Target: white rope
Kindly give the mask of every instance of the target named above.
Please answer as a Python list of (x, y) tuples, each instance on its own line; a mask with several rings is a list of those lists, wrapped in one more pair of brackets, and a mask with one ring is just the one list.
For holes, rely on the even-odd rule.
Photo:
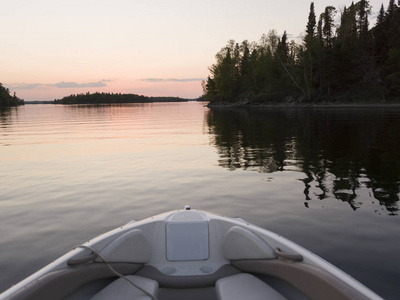
[(105, 263), (114, 274), (119, 277), (122, 278), (128, 282), (133, 286), (141, 291), (148, 296), (153, 300), (157, 300), (157, 298), (153, 295), (147, 291), (137, 285), (129, 279), (124, 275), (115, 270), (110, 264), (110, 263), (105, 260), (99, 253), (98, 251), (88, 246), (82, 245), (76, 245), (78, 246), (74, 246), (73, 249), (80, 248), (88, 249), (89, 250), (96, 254), (102, 261), (104, 263)]

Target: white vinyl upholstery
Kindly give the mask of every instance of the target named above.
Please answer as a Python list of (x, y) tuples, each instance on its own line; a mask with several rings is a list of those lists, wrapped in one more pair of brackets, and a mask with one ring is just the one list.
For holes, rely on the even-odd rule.
[[(107, 300), (111, 299), (116, 300), (151, 300), (151, 297), (150, 297), (137, 288), (135, 287), (123, 278), (119, 278), (110, 284), (95, 295), (91, 300)], [(158, 291), (158, 285), (157, 281), (150, 279), (138, 276), (133, 275), (125, 276), (138, 286), (148, 292), (154, 296), (156, 296)]]
[(229, 260), (257, 259), (272, 259), (276, 258), (272, 248), (264, 241), (259, 237), (252, 232), (239, 226), (235, 226), (230, 228), (226, 234), (222, 246), (222, 253), (225, 258)]
[(256, 277), (250, 274), (244, 273), (219, 279), (216, 283), (216, 289), (218, 300), (282, 300), (287, 299), (267, 284), (262, 281)]
[(134, 229), (120, 236), (114, 240), (103, 249), (102, 249), (100, 253), (105, 260), (109, 262), (122, 262), (143, 263), (147, 263), (151, 256), (151, 249), (148, 241), (143, 233), (140, 229)]

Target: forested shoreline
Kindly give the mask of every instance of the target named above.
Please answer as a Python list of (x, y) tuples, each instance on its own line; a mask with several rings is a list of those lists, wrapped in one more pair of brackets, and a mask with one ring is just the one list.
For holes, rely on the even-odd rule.
[[(343, 103), (400, 101), (400, 0), (396, 4), (394, 0), (390, 0), (386, 10), (382, 3), (375, 25), (370, 28), (369, 21), (371, 7), (368, 0), (361, 0), (339, 10), (332, 6), (327, 6), (317, 19), (313, 2), (311, 3), (305, 35), (300, 43), (288, 40), (286, 30), (280, 38), (274, 29), (263, 35), (259, 42), (244, 41), (240, 44), (232, 40), (216, 54), (216, 63), (209, 68), (210, 74), (203, 84), (203, 97), (212, 104), (249, 103), (301, 103), (336, 102)], [(336, 24), (337, 16), (340, 20)]]
[(24, 100), (17, 97), (15, 93), (14, 94), (12, 97), (10, 94), (10, 92), (8, 88), (5, 88), (0, 82), (0, 107), (11, 107), (15, 106), (22, 105), (24, 104)]
[(189, 100), (177, 97), (149, 97), (141, 95), (133, 94), (109, 93), (100, 93), (98, 92), (90, 94), (89, 92), (85, 94), (74, 94), (64, 97), (60, 99), (55, 99), (54, 102), (56, 104), (100, 104), (123, 103), (141, 103), (164, 102), (185, 102)]

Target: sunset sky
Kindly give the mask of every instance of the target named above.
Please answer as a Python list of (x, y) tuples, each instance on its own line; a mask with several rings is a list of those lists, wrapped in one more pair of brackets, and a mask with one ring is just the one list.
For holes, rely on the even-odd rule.
[[(165, 0), (14, 0), (2, 2), (0, 13), (0, 82), (26, 101), (37, 100), (51, 100), (72, 94), (91, 92), (135, 93), (150, 96), (176, 96), (194, 99), (202, 94), (201, 82), (209, 73), (207, 68), (215, 62), (215, 54), (231, 39), (240, 42), (244, 40), (258, 41), (263, 33), (275, 28), (280, 36), (285, 29), (292, 40), (304, 35), (311, 1), (295, 0), (278, 1), (274, 0), (205, 0), (199, 1)], [(327, 5), (334, 5), (338, 10), (352, 2), (343, 0), (315, 1), (316, 16), (321, 13)], [(383, 1), (371, 0), (373, 13), (370, 17), (370, 25), (375, 24), (375, 16)], [(387, 6), (388, 0), (382, 3)]]

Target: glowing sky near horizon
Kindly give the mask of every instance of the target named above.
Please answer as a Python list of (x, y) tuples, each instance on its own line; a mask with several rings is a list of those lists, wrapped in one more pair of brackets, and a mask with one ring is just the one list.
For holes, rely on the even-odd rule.
[[(25, 100), (51, 100), (71, 94), (90, 92), (132, 93), (153, 96), (176, 96), (194, 99), (202, 94), (201, 81), (209, 74), (208, 69), (215, 61), (215, 55), (231, 38), (240, 43), (244, 40), (258, 41), (263, 33), (275, 28), (280, 35), (286, 29), (290, 40), (302, 36), (305, 30), (311, 1), (295, 0), (278, 1), (274, 0), (206, 0), (198, 1), (176, 0), (61, 0), (15, 0), (3, 1), (0, 13), (0, 82)], [(326, 5), (332, 5), (339, 9), (352, 2), (343, 0), (314, 1), (317, 17)], [(370, 24), (376, 23), (374, 16), (382, 3), (386, 6), (389, 1), (371, 0), (373, 13), (370, 17)]]

